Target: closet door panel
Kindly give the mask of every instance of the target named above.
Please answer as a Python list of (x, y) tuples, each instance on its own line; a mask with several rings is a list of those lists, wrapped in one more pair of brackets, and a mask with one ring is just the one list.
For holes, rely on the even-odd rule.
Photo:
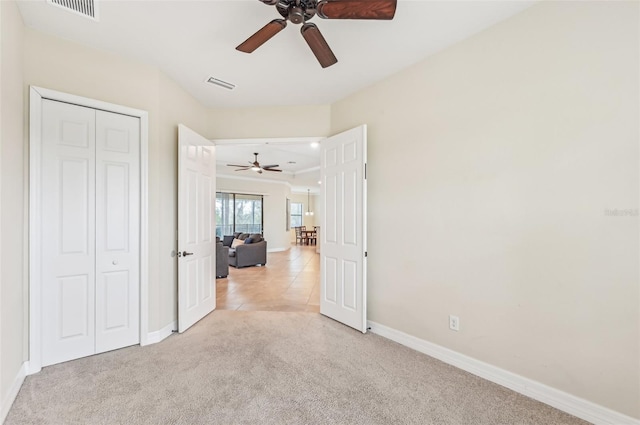
[(95, 111), (92, 109), (49, 100), (43, 100), (41, 177), (42, 225), (43, 232), (40, 237), (42, 256), (42, 323), (43, 337), (42, 356), (43, 366), (49, 365), (93, 354), (95, 349), (95, 285), (95, 199), (94, 195), (95, 173)]
[(103, 352), (139, 343), (139, 258), (140, 172), (139, 168), (140, 136), (139, 118), (102, 111), (96, 111), (96, 308), (96, 353)]

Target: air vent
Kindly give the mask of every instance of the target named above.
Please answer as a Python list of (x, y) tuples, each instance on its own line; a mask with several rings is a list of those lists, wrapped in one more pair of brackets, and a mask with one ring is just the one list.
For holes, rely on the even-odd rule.
[(205, 81), (208, 83), (212, 84), (231, 90), (235, 89), (236, 85), (216, 78), (214, 77), (210, 77)]
[(66, 10), (74, 13), (98, 21), (97, 7), (96, 0), (47, 0), (47, 2), (51, 4), (65, 9)]

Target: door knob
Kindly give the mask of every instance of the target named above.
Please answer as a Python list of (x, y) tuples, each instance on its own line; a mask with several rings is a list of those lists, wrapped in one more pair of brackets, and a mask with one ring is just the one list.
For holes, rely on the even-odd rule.
[(190, 256), (188, 255), (192, 255), (194, 254), (189, 252), (183, 251), (182, 254), (183, 257)]

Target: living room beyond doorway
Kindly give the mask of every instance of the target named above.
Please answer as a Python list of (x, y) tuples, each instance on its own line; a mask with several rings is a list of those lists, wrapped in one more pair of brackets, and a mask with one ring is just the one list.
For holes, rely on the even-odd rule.
[(320, 256), (316, 252), (316, 246), (308, 246), (292, 245), (291, 249), (283, 252), (268, 253), (266, 266), (249, 267), (237, 269), (230, 266), (228, 277), (216, 280), (217, 294), (217, 309), (222, 310), (319, 312), (320, 292)]

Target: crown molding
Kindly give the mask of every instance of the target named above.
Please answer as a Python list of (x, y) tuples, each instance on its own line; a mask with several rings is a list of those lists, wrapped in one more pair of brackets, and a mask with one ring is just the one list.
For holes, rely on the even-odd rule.
[(273, 144), (302, 144), (306, 143), (319, 142), (327, 138), (326, 137), (320, 136), (314, 136), (312, 137), (275, 138), (252, 138), (230, 139), (214, 139), (210, 140), (216, 145), (250, 145)]

